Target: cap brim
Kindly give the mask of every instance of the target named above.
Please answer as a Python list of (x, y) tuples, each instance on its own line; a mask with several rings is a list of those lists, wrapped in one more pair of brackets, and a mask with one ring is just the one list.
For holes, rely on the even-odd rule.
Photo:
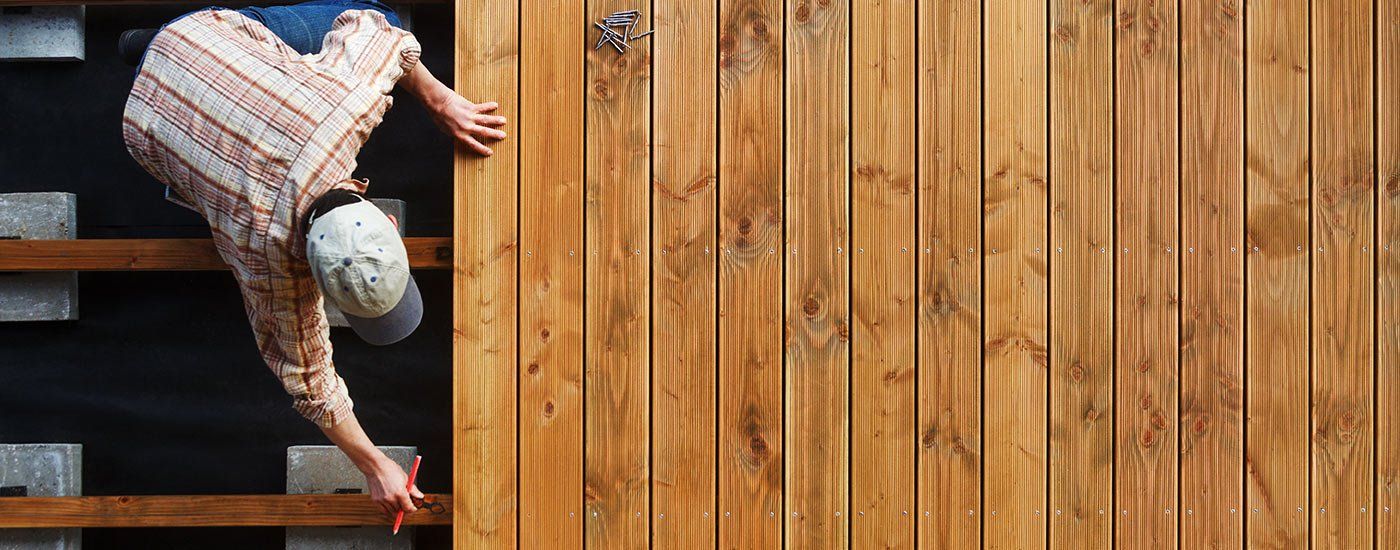
[(345, 313), (346, 320), (355, 333), (368, 343), (380, 346), (393, 344), (409, 336), (420, 324), (423, 312), (421, 295), (414, 279), (411, 275), (403, 295), (397, 305), (384, 315), (373, 318), (364, 318)]

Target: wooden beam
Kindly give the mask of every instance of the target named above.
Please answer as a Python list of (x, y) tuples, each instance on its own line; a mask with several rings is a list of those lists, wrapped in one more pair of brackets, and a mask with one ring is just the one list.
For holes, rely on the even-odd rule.
[[(174, 496), (155, 496), (18, 497), (0, 499), (0, 528), (85, 528), (276, 526), (340, 526), (391, 525), (394, 517), (384, 514), (368, 495), (220, 495)], [(450, 525), (452, 517), (452, 495), (429, 494), (425, 501), (442, 505), (436, 512), (423, 508), (404, 517), (404, 525)]]
[[(76, 240), (0, 240), (0, 272), (13, 271), (205, 271), (228, 269), (210, 239), (80, 239)], [(404, 241), (412, 268), (442, 269), (451, 266), (451, 239), (444, 237), (407, 237)]]

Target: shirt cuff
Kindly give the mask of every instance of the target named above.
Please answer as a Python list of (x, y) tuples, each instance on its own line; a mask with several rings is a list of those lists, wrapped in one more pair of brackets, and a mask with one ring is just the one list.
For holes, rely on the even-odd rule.
[(350, 416), (353, 410), (353, 402), (350, 398), (343, 382), (337, 379), (337, 387), (323, 398), (317, 399), (310, 396), (298, 396), (295, 401), (295, 409), (305, 418), (323, 428), (332, 428)]

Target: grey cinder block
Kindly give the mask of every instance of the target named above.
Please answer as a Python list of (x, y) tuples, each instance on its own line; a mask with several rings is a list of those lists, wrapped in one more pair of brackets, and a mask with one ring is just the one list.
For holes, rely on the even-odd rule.
[(29, 7), (7, 8), (0, 10), (0, 61), (83, 61), (85, 56), (85, 39), (84, 32), (85, 6), (48, 6), (44, 7)]
[[(0, 444), (0, 487), (9, 492), (22, 492), (29, 496), (80, 496), (82, 492), (82, 444)], [(81, 550), (81, 529), (0, 529), (0, 550)]]
[[(41, 273), (0, 273), (0, 321), (58, 321), (79, 319), (77, 272), (45, 272)], [(47, 240), (76, 239), (76, 195), (69, 193), (47, 192), (43, 193), (18, 193), (0, 194), (0, 239)]]
[[(406, 207), (404, 201), (397, 199), (389, 199), (375, 198), (370, 201), (382, 211), (395, 217), (399, 221), (398, 230), (401, 237), (405, 234), (406, 223), (405, 218)], [(331, 303), (326, 302), (324, 307), (328, 324), (333, 327), (350, 327), (342, 312)]]
[[(287, 482), (286, 489), (288, 494), (330, 494), (356, 491), (368, 494), (364, 477), (344, 453), (334, 446), (292, 446), (287, 450)], [(356, 550), (384, 549), (409, 550), (413, 549), (413, 529), (405, 526), (397, 536), (392, 536), (389, 526), (364, 526), (360, 527), (286, 527), (286, 549), (291, 550), (328, 550), (333, 549)], [(379, 447), (387, 456), (408, 471), (417, 452), (417, 447), (399, 446), (395, 447)]]

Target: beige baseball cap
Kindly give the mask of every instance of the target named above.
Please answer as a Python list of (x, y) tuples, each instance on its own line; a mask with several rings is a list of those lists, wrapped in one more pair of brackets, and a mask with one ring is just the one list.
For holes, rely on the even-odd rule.
[(358, 202), (335, 207), (323, 213), (311, 212), (312, 221), (307, 238), (307, 257), (313, 276), (326, 299), (341, 310), (354, 331), (367, 342), (377, 345), (388, 345), (402, 340), (416, 329), (422, 319), (422, 302), (420, 293), (410, 272), (406, 249), (392, 221), (369, 201), (361, 198)]

